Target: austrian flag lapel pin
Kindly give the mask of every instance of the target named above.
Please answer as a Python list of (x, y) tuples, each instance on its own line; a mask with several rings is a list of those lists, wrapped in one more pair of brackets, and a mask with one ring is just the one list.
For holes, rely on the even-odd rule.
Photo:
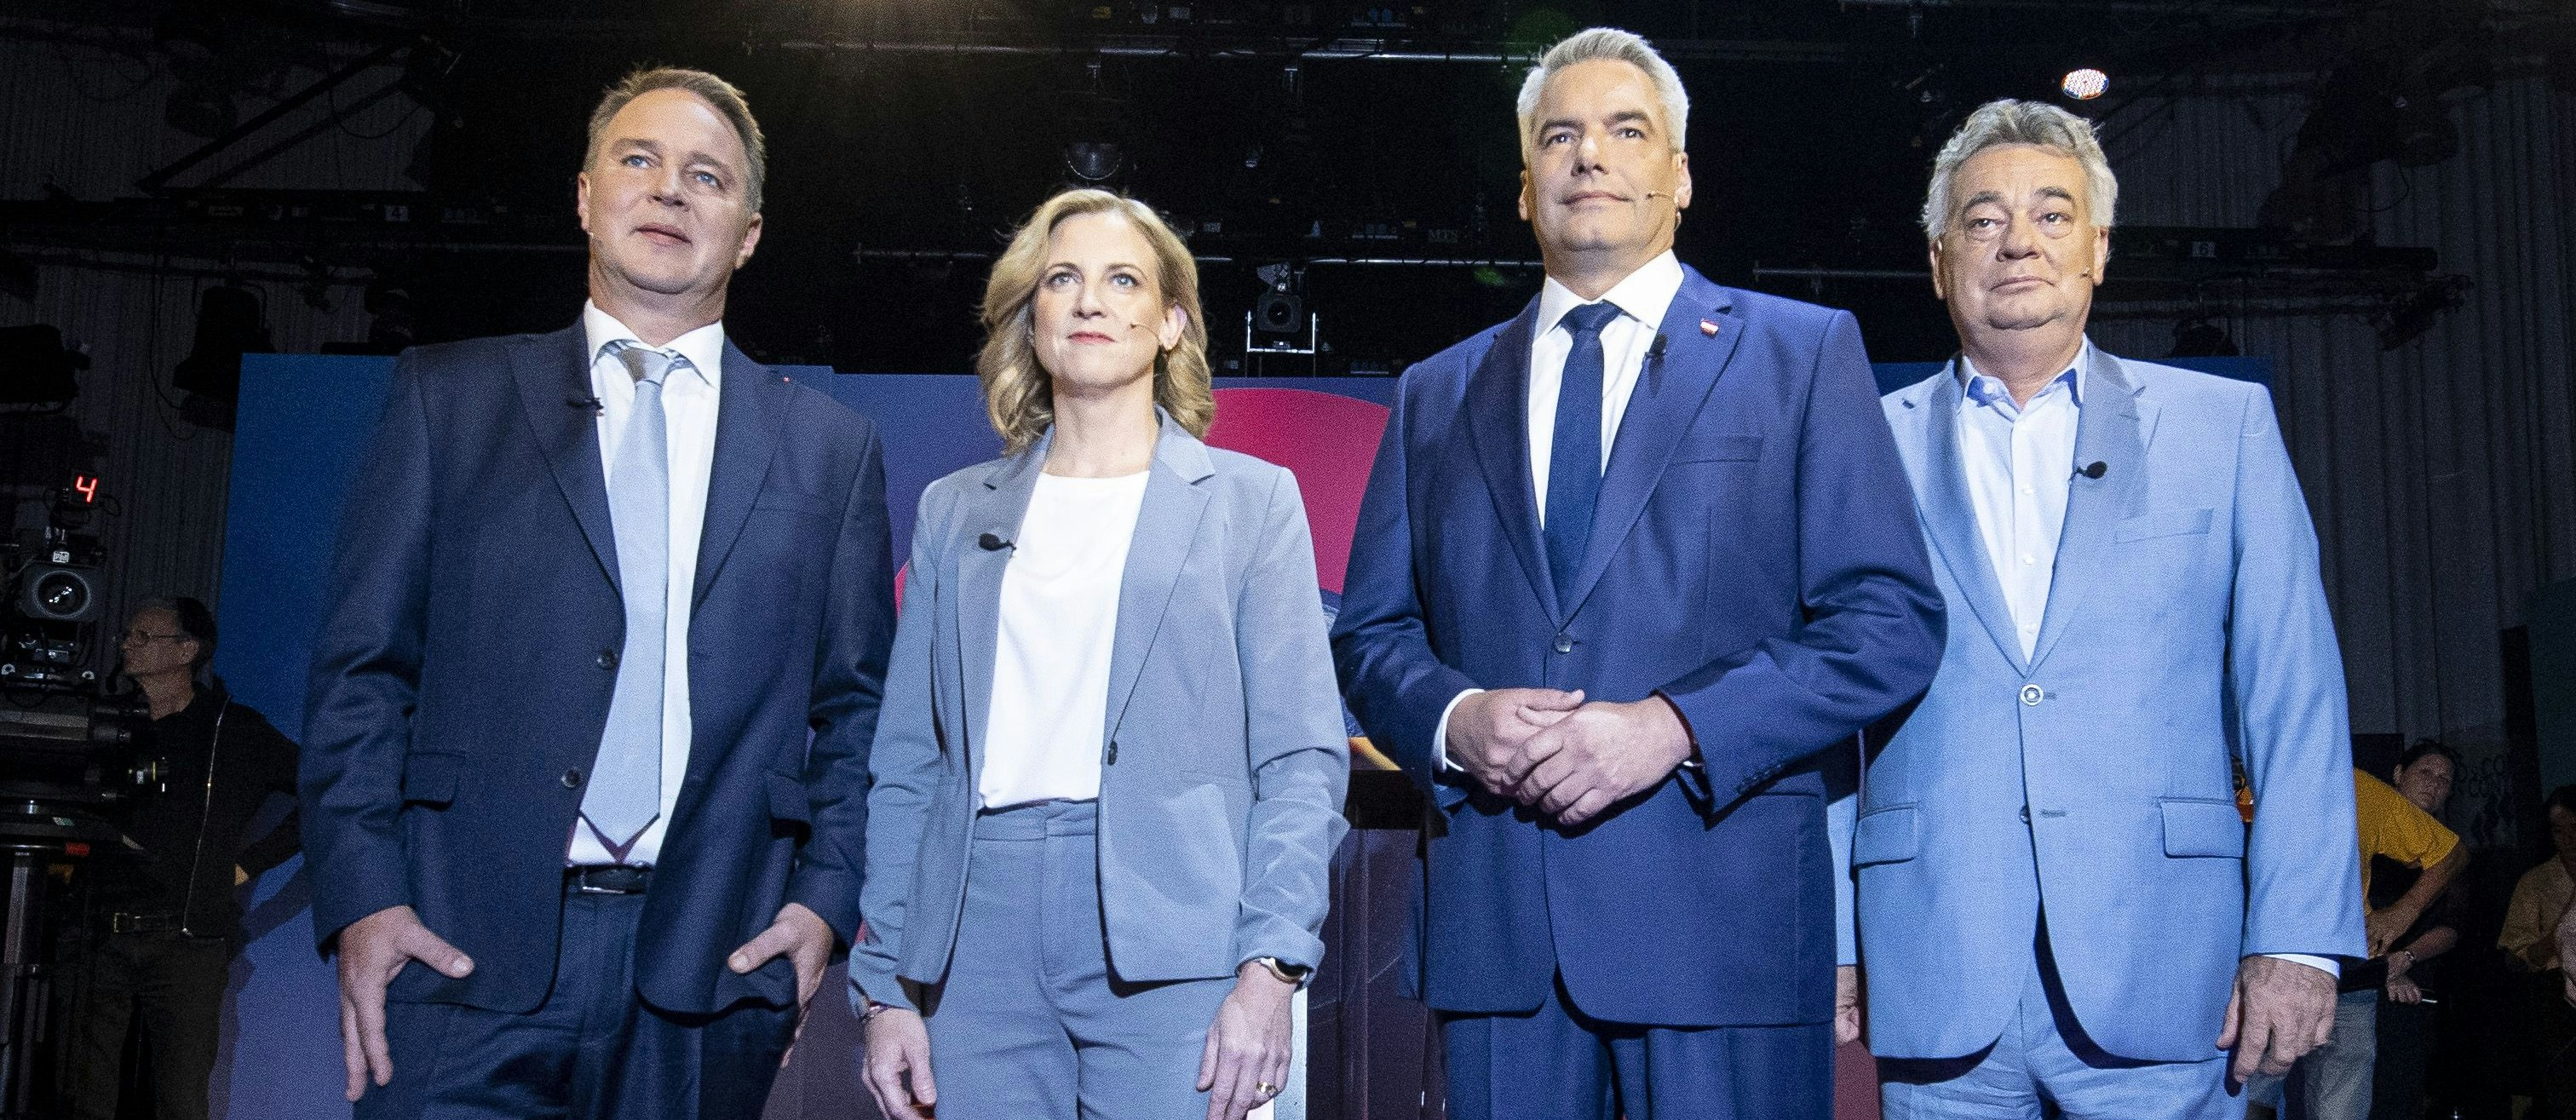
[(1715, 337), (1719, 332), (1719, 324), (1712, 319), (1703, 318), (1699, 323), (1700, 332), (1706, 337)]

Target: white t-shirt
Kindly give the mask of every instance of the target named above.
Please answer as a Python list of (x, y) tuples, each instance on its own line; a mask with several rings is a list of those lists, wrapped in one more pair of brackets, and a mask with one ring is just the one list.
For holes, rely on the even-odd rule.
[(1110, 478), (1078, 478), (1040, 473), (1016, 538), (1001, 587), (992, 692), (978, 790), (981, 807), (998, 808), (1052, 799), (1090, 800), (1098, 798), (1109, 678), (1123, 572), (1150, 473)]

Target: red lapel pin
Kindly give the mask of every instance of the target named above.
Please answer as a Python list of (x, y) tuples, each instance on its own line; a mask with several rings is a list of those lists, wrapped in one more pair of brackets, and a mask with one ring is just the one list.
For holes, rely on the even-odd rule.
[(1714, 320), (1702, 319), (1699, 324), (1699, 329), (1704, 336), (1713, 337), (1719, 333), (1719, 326)]

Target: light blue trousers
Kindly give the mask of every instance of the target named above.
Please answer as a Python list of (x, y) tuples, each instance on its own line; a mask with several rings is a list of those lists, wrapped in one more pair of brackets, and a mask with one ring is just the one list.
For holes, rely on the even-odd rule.
[(2226, 1057), (2213, 1051), (2212, 1059), (2194, 1062), (2144, 1062), (2107, 1055), (2084, 1036), (2058, 986), (2052, 962), (2036, 952), (2022, 982), (2018, 1009), (1995, 1044), (1983, 1054), (1945, 1061), (1880, 1059), (1883, 1120), (2040, 1120), (2044, 1116), (2061, 1116), (2068, 1120), (2242, 1120), (2246, 1101), (2225, 1089)]
[(941, 1120), (1184, 1120), (1205, 1115), (1209, 1098), (1194, 1087), (1210, 1023), (1233, 984), (1232, 978), (1141, 984), (1116, 979), (1109, 965), (1099, 893), (1095, 842), (1096, 802), (1053, 801), (985, 813), (976, 823), (958, 936), (944, 981), (929, 993), (925, 1015)]

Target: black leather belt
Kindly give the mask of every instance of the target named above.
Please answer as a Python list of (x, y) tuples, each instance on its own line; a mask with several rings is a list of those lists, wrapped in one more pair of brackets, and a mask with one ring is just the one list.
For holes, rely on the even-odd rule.
[(567, 868), (565, 881), (567, 893), (592, 894), (641, 894), (647, 889), (651, 875), (651, 867), (627, 865), (598, 865)]
[(170, 932), (181, 929), (181, 920), (177, 915), (165, 913), (142, 914), (119, 912), (112, 912), (107, 917), (108, 930), (114, 934), (124, 934)]

